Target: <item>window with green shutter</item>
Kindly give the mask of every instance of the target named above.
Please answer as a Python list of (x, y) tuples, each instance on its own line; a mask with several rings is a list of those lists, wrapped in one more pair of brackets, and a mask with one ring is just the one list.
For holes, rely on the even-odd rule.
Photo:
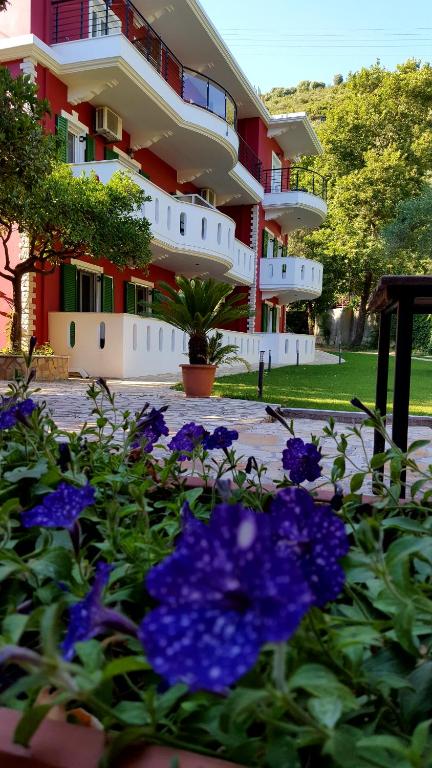
[(102, 312), (107, 312), (112, 313), (114, 308), (113, 307), (114, 302), (113, 295), (113, 278), (106, 275), (102, 275)]
[(287, 244), (284, 244), (282, 250), (282, 255), (283, 257), (287, 257), (288, 255), (288, 248)]
[(93, 162), (95, 159), (95, 137), (86, 136), (85, 155), (85, 162)]
[(61, 264), (61, 310), (67, 312), (77, 311), (77, 269), (75, 265), (69, 264)]
[(277, 258), (278, 256), (279, 244), (279, 240), (278, 242), (277, 238), (274, 238), (273, 243), (273, 258)]
[(267, 304), (263, 302), (262, 307), (262, 332), (267, 332), (268, 324), (268, 316), (269, 308)]
[(271, 311), (272, 313), (272, 331), (274, 334), (277, 330), (277, 327), (278, 311), (276, 306), (273, 306)]
[(265, 258), (267, 257), (267, 252), (269, 239), (269, 235), (267, 231), (265, 230), (263, 231), (262, 244), (262, 257)]
[(128, 282), (124, 282), (125, 289), (124, 287), (125, 293), (125, 312), (131, 314), (136, 314), (136, 295), (135, 284)]
[(119, 156), (118, 153), (113, 150), (109, 148), (105, 147), (105, 155), (104, 153), (105, 160), (113, 160), (118, 159)]
[(58, 154), (60, 162), (68, 162), (68, 123), (67, 119), (60, 115), (56, 115), (56, 133), (58, 145)]

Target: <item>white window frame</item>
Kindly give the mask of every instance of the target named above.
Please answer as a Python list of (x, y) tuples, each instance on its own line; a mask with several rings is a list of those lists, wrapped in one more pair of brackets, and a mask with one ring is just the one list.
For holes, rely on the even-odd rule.
[(67, 120), (68, 126), (67, 150), (69, 153), (69, 133), (74, 137), (74, 156), (73, 163), (81, 163), (85, 162), (86, 140), (80, 140), (84, 135), (85, 139), (90, 131), (87, 126), (79, 121), (77, 112), (68, 113), (62, 109), (61, 116)]

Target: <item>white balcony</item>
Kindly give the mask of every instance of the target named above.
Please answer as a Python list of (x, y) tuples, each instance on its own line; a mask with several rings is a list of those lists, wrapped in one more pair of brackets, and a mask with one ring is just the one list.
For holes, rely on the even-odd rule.
[[(179, 375), (179, 364), (187, 362), (187, 335), (165, 323), (150, 317), (141, 317), (129, 314), (50, 312), (49, 317), (49, 333), (50, 341), (56, 353), (69, 355), (69, 371), (85, 371), (91, 376), (101, 376), (120, 379), (146, 377), (168, 374)], [(271, 351), (273, 365), (288, 365), (296, 363), (298, 351), (300, 364), (312, 363), (315, 355), (315, 337), (306, 335), (269, 333), (250, 334), (223, 330), (225, 344), (238, 345), (239, 354), (255, 367), (259, 364), (260, 351), (264, 351), (266, 359)]]
[(277, 297), (282, 305), (298, 301), (312, 300), (321, 295), (322, 287), (323, 266), (318, 262), (307, 259), (291, 257), (279, 257), (275, 258), (260, 258), (260, 269), (259, 284), (263, 299)]
[(262, 179), (264, 190), (264, 199), (263, 204), (266, 221), (275, 220), (281, 227), (283, 235), (299, 229), (315, 229), (321, 225), (327, 214), (327, 180), (319, 174), (309, 169), (293, 167), (279, 169), (274, 169), (263, 171)]
[(116, 171), (127, 172), (151, 200), (145, 203), (141, 212), (150, 222), (153, 239), (152, 244), (153, 262), (178, 274), (183, 274), (187, 276), (206, 275), (223, 280), (225, 276), (232, 282), (251, 286), (254, 276), (255, 258), (254, 251), (235, 238), (235, 223), (232, 219), (206, 203), (199, 195), (172, 196), (132, 169), (122, 160), (112, 160), (73, 164), (72, 169), (75, 176), (94, 171), (102, 183), (106, 183)]

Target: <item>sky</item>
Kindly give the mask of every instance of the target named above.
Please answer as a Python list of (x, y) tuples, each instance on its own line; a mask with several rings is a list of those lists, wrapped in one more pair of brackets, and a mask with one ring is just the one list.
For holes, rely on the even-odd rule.
[(413, 57), (432, 62), (432, 0), (306, 0), (214, 0), (200, 0), (203, 6), (253, 85), (265, 92), (276, 86), (292, 86), (303, 80), (315, 80), (331, 83), (335, 74), (340, 73), (345, 77), (349, 72), (375, 63), (378, 58), (387, 69), (394, 69), (397, 64)]

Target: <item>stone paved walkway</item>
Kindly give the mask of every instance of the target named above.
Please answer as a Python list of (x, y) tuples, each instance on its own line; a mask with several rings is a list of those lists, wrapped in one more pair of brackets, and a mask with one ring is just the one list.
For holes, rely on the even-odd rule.
[[(183, 393), (170, 390), (170, 384), (159, 382), (126, 381), (110, 381), (111, 390), (117, 394), (117, 406), (134, 412), (140, 410), (146, 401), (157, 408), (164, 404), (169, 406), (166, 416), (171, 435), (190, 420), (201, 423), (209, 430), (222, 425), (239, 430), (238, 454), (245, 457), (243, 465), (251, 454), (267, 467), (266, 480), (273, 480), (282, 478), (281, 454), (289, 435), (281, 424), (272, 422), (265, 412), (265, 403), (214, 397), (207, 399), (186, 399)], [(91, 401), (84, 397), (89, 383), (81, 380), (70, 380), (66, 382), (40, 383), (37, 397), (46, 400), (60, 428), (74, 431), (86, 422), (93, 423), (94, 419), (91, 415)], [(350, 475), (365, 468), (366, 454), (372, 456), (372, 430), (364, 429), (364, 446), (357, 437), (350, 438), (348, 453), (352, 465), (348, 468)], [(295, 435), (309, 441), (312, 434), (321, 435), (326, 421), (299, 418), (294, 421)], [(332, 439), (323, 438), (324, 476), (328, 476), (336, 451)], [(417, 450), (414, 456), (424, 469), (432, 462), (432, 445)], [(411, 441), (421, 439), (432, 439), (431, 429), (427, 427), (411, 427), (409, 436)], [(349, 433), (350, 427), (344, 423), (336, 426), (339, 432)], [(0, 382), (0, 394), (6, 390), (6, 383)]]

